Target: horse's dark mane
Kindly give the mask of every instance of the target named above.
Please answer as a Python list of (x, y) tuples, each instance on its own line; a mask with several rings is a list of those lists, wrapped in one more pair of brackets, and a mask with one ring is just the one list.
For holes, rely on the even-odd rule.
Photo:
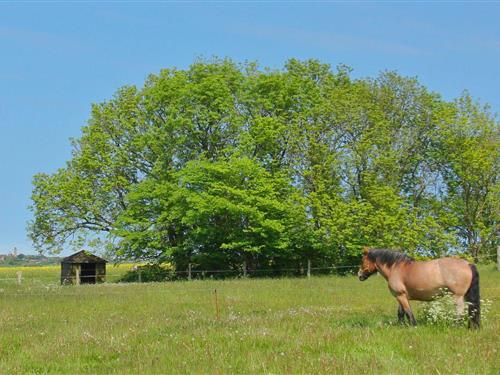
[(386, 265), (390, 267), (395, 264), (402, 262), (410, 263), (414, 261), (414, 258), (402, 253), (397, 252), (386, 249), (371, 249), (367, 254), (369, 260), (373, 262), (378, 262)]

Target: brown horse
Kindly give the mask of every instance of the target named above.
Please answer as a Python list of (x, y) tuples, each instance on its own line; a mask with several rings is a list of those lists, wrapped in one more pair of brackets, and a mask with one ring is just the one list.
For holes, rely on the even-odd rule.
[(398, 315), (399, 323), (404, 322), (405, 314), (412, 325), (417, 325), (408, 300), (429, 301), (439, 294), (443, 288), (448, 289), (454, 296), (458, 312), (462, 314), (464, 307), (464, 298), (468, 305), (469, 328), (480, 328), (480, 310), (479, 275), (476, 266), (458, 258), (443, 258), (427, 261), (416, 261), (412, 258), (404, 254), (384, 249), (370, 249), (365, 247), (361, 265), (358, 274), (359, 279), (363, 281), (373, 274), (378, 272), (387, 280), (389, 289), (399, 302)]

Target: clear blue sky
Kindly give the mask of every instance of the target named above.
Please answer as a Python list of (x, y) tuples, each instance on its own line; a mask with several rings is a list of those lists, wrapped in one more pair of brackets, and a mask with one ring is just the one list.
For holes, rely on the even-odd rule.
[(113, 3), (81, 2), (70, 4), (58, 2), (0, 2), (0, 253), (5, 253), (15, 246), (24, 253), (34, 253), (24, 228), (31, 215), (29, 210), (32, 176), (38, 172), (51, 172), (62, 166), (70, 156), (70, 137), (77, 137), (89, 116), (90, 104), (110, 98), (115, 90), (125, 84), (141, 84), (149, 73), (156, 73), (163, 67), (186, 67), (198, 56), (213, 56), (230, 57), (238, 61), (255, 60), (266, 66), (279, 67), (289, 58), (316, 58), (333, 65), (344, 63), (353, 67), (356, 77), (374, 76), (381, 70), (396, 70), (405, 75), (417, 76), (424, 85), (450, 99), (458, 96), (464, 88), (484, 102), (490, 103), (494, 112), (500, 112), (500, 3), (422, 2), (411, 4), (407, 2), (362, 2), (354, 4), (345, 2), (289, 3), (237, 2), (141, 3), (137, 2)]

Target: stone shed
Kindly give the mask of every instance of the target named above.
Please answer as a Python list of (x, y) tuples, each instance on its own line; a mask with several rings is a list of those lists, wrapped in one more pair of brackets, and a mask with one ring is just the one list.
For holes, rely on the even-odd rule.
[(105, 281), (106, 273), (106, 265), (107, 261), (85, 250), (83, 250), (64, 258), (61, 262), (61, 284), (90, 284), (101, 283)]

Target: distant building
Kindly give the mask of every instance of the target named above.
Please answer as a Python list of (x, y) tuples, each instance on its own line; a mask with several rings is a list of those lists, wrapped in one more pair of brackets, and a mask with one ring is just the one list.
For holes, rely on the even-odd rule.
[(105, 282), (106, 272), (106, 265), (107, 261), (85, 250), (82, 250), (61, 260), (61, 284), (92, 284)]

